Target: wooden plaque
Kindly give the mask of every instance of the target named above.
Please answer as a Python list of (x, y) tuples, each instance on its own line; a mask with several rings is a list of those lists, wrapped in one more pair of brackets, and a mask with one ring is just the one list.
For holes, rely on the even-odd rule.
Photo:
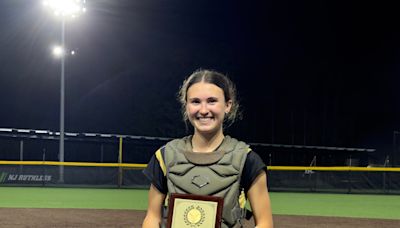
[(211, 227), (220, 228), (222, 220), (223, 198), (219, 197), (198, 195), (188, 194), (182, 194), (172, 193), (169, 197), (169, 203), (167, 223), (167, 228), (209, 228)]

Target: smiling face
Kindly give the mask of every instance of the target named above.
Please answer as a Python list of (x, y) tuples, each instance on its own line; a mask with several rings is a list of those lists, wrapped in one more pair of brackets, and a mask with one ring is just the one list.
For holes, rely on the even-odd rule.
[(192, 85), (188, 88), (187, 93), (186, 113), (190, 122), (194, 128), (196, 134), (201, 134), (206, 135), (222, 133), (222, 130), (225, 114), (229, 112), (233, 103), (230, 100), (226, 101), (223, 90), (219, 87), (213, 84), (204, 82), (199, 82)]

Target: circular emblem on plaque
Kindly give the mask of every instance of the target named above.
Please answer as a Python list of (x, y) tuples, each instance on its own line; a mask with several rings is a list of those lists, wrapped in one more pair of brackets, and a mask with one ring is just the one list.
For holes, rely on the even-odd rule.
[(196, 206), (192, 205), (187, 208), (186, 209), (184, 213), (184, 220), (186, 224), (192, 227), (196, 227), (201, 225), (204, 221), (205, 217), (205, 214), (204, 209), (199, 206)]

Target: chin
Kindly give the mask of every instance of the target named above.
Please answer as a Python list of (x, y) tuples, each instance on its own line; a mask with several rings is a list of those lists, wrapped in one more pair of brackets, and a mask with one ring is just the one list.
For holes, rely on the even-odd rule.
[(215, 127), (211, 127), (212, 126), (208, 127), (196, 127), (196, 131), (201, 134), (212, 134), (218, 132), (218, 129), (220, 128)]

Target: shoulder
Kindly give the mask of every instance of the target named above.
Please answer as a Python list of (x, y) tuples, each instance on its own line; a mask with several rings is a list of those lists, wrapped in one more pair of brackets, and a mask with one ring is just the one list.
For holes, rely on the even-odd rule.
[(261, 165), (265, 166), (264, 162), (260, 156), (255, 152), (252, 150), (251, 149), (248, 153), (247, 157), (247, 161), (245, 161), (249, 164), (263, 164)]
[(250, 151), (247, 155), (245, 164), (243, 170), (242, 176), (241, 183), (245, 190), (245, 192), (247, 192), (254, 181), (256, 177), (262, 173), (267, 171), (267, 168), (265, 164), (261, 158), (256, 152), (252, 151)]
[(240, 151), (244, 153), (245, 154), (250, 153), (248, 152), (252, 151), (252, 150), (248, 144), (244, 142), (232, 137), (226, 134), (225, 139), (228, 143), (230, 145), (230, 149), (234, 151)]
[(190, 140), (191, 136), (186, 136), (181, 138), (175, 139), (174, 139), (170, 141), (165, 145), (164, 146), (164, 151), (165, 149), (166, 148), (174, 148), (172, 149), (176, 148), (180, 148), (184, 147), (187, 141)]
[(187, 136), (182, 138), (176, 139), (174, 139), (170, 141), (156, 151), (155, 156), (160, 164), (165, 174), (165, 166), (169, 164), (173, 159), (175, 155), (174, 154), (179, 151), (183, 151), (185, 147), (186, 143), (190, 138), (190, 136)]
[(163, 157), (165, 153), (172, 148), (172, 149), (176, 148), (180, 148), (184, 146), (186, 142), (189, 138), (191, 136), (185, 136), (185, 137), (174, 139), (168, 142), (162, 146), (156, 151), (156, 155), (159, 154), (163, 155)]

